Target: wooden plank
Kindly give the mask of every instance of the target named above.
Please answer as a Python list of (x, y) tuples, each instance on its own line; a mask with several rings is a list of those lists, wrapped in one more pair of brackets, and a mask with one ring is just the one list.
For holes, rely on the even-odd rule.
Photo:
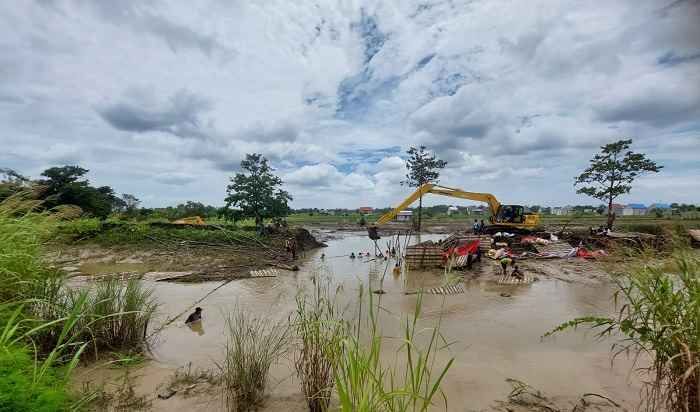
[(252, 277), (275, 277), (279, 276), (279, 270), (275, 269), (264, 269), (262, 270), (254, 270), (249, 272), (251, 278)]

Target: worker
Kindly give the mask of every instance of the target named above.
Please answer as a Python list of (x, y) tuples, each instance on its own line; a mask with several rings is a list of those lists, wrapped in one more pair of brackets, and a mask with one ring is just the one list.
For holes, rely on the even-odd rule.
[(501, 258), (500, 262), (502, 269), (502, 273), (505, 277), (507, 274), (507, 266), (514, 263), (513, 259), (512, 259), (506, 255)]
[(479, 224), (477, 220), (478, 219), (474, 219), (473, 228), (473, 232), (474, 234), (478, 234), (479, 232)]
[(291, 248), (292, 258), (293, 260), (296, 259), (297, 248), (297, 244), (295, 239), (292, 239), (291, 244)]
[(320, 256), (321, 261), (322, 260), (326, 259), (325, 258), (325, 253), (321, 253), (323, 254)]
[(485, 232), (485, 223), (483, 219), (480, 221), (479, 228), (479, 234), (484, 234)]
[(396, 254), (396, 250), (394, 246), (392, 246), (391, 250), (391, 254), (393, 258)]
[(188, 316), (188, 317), (185, 322), (187, 324), (200, 321), (202, 317), (202, 308), (200, 307), (196, 307), (194, 312)]
[(471, 270), (472, 268), (472, 264), (474, 257), (475, 256), (470, 253), (467, 255), (467, 259), (466, 268), (467, 270)]
[(476, 248), (476, 262), (480, 262), (481, 260), (481, 256), (482, 254), (480, 246)]
[(511, 273), (511, 275), (519, 280), (524, 280), (524, 275), (520, 271), (518, 266), (515, 264), (513, 265), (513, 270)]

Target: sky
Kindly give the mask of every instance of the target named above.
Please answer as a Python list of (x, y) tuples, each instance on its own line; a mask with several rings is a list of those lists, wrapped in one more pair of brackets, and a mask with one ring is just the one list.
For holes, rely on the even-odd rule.
[[(700, 0), (539, 1), (459, 0), (314, 1), (265, 0), (255, 1), (30, 0), (0, 2), (0, 164), (35, 178), (48, 167), (75, 163), (88, 169), (91, 182), (138, 196), (146, 207), (158, 207), (193, 200), (221, 206), (227, 185), (246, 153), (261, 153), (268, 158), (294, 198), (291, 206), (326, 208), (392, 205), (412, 191), (403, 185), (405, 151), (412, 145), (425, 145), (448, 163), (439, 180), (443, 185), (493, 193), (504, 203), (552, 205), (601, 203), (576, 193), (572, 183), (601, 145), (624, 138), (634, 139), (633, 147), (664, 166), (661, 173), (640, 178), (621, 202), (700, 202)], [(434, 196), (426, 204), (469, 204)]]

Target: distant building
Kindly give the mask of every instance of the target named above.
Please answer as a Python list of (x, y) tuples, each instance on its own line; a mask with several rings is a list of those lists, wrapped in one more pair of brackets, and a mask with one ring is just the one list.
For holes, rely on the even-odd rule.
[(625, 216), (636, 216), (645, 215), (647, 212), (647, 208), (645, 205), (641, 204), (633, 203), (629, 203), (631, 204), (626, 205), (622, 211), (622, 215)]
[(562, 207), (556, 207), (552, 208), (552, 214), (555, 215), (561, 216), (568, 215), (572, 213), (573, 209), (571, 206), (566, 206)]
[[(612, 212), (616, 214), (615, 215), (619, 216), (623, 214), (623, 210), (624, 210), (626, 206), (622, 204), (613, 203), (612, 206)], [(607, 207), (606, 210), (607, 212)]]
[(371, 207), (360, 207), (358, 210), (359, 213), (362, 214), (369, 214), (373, 213), (374, 209)]
[(486, 211), (486, 206), (480, 205), (478, 206), (469, 206), (467, 209), (469, 214), (480, 215), (484, 214)]
[(411, 220), (413, 216), (413, 212), (410, 210), (405, 210), (399, 212), (396, 217), (396, 221), (404, 222), (411, 221)]
[(650, 205), (648, 209), (651, 210), (655, 210), (670, 211), (671, 209), (670, 205), (665, 203), (655, 203), (651, 205)]
[(447, 215), (451, 215), (459, 212), (459, 209), (455, 206), (449, 206), (447, 210)]

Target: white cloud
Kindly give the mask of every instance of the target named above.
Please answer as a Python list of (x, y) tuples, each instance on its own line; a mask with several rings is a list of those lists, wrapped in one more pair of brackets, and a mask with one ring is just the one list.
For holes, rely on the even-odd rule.
[(510, 202), (547, 204), (591, 202), (575, 193), (571, 181), (602, 143), (631, 136), (636, 146), (667, 166), (660, 175), (640, 181), (637, 201), (700, 201), (695, 154), (700, 144), (700, 5), (694, 1), (674, 2), (671, 8), (657, 2), (620, 1), (594, 5), (573, 0), (561, 2), (538, 0), (524, 6), (497, 0), (432, 1), (414, 0), (330, 2), (206, 2), (192, 6), (169, 1), (84, 2), (76, 0), (0, 4), (0, 117), (0, 165), (35, 175), (48, 166), (76, 162), (91, 170), (92, 179), (139, 196), (148, 207), (192, 199), (221, 204), (227, 178), (248, 152), (265, 154), (296, 196), (293, 205), (325, 207), (393, 204), (410, 190), (399, 185), (406, 173), (400, 154), (412, 144), (425, 144), (450, 163), (441, 179), (441, 184), (494, 193)]

